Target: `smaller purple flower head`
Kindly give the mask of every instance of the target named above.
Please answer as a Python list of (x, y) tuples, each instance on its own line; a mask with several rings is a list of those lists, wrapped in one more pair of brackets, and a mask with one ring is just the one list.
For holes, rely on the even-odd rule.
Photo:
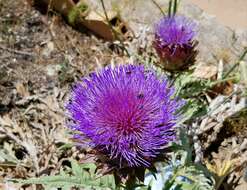
[(172, 71), (182, 70), (186, 69), (195, 62), (195, 58), (197, 54), (195, 48), (198, 42), (194, 40), (196, 33), (196, 23), (189, 19), (183, 16), (179, 16), (173, 15), (175, 16), (167, 17), (162, 18), (156, 25), (155, 30), (155, 35), (154, 46), (157, 52), (161, 59), (163, 65), (165, 70)]
[(143, 66), (131, 65), (119, 66), (113, 68), (107, 67), (97, 73), (93, 73), (76, 84), (71, 93), (70, 100), (66, 106), (69, 116), (72, 121), (68, 124), (72, 130), (77, 131), (75, 136), (81, 143), (85, 143), (98, 152), (106, 157), (120, 168), (127, 167), (150, 166), (151, 162), (163, 153), (166, 145), (175, 139), (175, 132), (174, 127), (178, 117), (177, 112), (183, 102), (174, 99), (174, 89), (169, 86), (167, 80), (157, 77), (154, 72), (145, 70)]

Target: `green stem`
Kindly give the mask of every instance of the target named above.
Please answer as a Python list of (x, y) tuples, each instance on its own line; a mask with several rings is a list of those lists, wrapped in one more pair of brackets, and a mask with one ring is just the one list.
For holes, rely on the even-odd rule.
[(218, 80), (211, 83), (211, 86), (213, 86), (217, 84), (225, 82), (235, 80), (239, 78), (235, 76), (236, 77), (223, 78), (225, 79)]
[(170, 76), (171, 81), (170, 86), (173, 86), (176, 81), (182, 74), (182, 72), (181, 72), (174, 74), (175, 73), (171, 73), (171, 78)]
[(171, 17), (172, 7), (173, 3), (172, 2), (174, 1), (170, 0), (169, 1), (168, 14), (169, 17)]
[(237, 62), (233, 65), (230, 69), (223, 77), (224, 80), (228, 75), (230, 75), (233, 70), (235, 70), (235, 69), (239, 64), (242, 60), (243, 62), (243, 60), (245, 57), (247, 53), (247, 48), (245, 48), (244, 51)]
[(129, 177), (126, 183), (126, 190), (135, 190), (136, 184), (136, 177), (134, 176), (129, 176)]
[(173, 6), (173, 16), (176, 14), (177, 10), (177, 0), (175, 0)]
[(222, 176), (222, 178), (221, 176), (218, 182), (217, 182), (215, 186), (215, 190), (218, 190), (223, 182), (226, 176)]
[(112, 28), (112, 24), (111, 24), (108, 16), (107, 13), (104, 2), (104, 0), (100, 0), (101, 2), (102, 7), (104, 11), (105, 16), (108, 24), (110, 27), (113, 34), (116, 40), (117, 39), (119, 41), (122, 47), (125, 51), (130, 58), (130, 55), (128, 51), (124, 45), (122, 41), (119, 37), (117, 33), (113, 27)]
[(163, 16), (166, 16), (165, 12), (163, 11), (161, 7), (155, 0), (151, 0), (155, 6), (159, 9)]
[(176, 179), (178, 176), (178, 171), (175, 171), (173, 174), (172, 178), (167, 181), (166, 186), (162, 189), (165, 190), (170, 190), (170, 189), (174, 183)]

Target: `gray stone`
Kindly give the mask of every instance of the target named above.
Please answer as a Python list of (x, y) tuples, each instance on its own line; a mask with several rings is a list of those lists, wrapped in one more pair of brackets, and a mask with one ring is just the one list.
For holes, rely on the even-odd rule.
[(247, 188), (247, 183), (244, 179), (244, 178), (243, 176), (240, 180), (239, 184), (236, 188), (235, 190), (246, 190)]

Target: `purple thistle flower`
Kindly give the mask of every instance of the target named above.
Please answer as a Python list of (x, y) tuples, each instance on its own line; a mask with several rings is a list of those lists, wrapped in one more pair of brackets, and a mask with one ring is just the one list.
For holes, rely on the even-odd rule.
[(169, 71), (183, 70), (188, 68), (192, 64), (195, 62), (195, 58), (197, 54), (195, 48), (198, 42), (192, 39), (196, 36), (196, 23), (195, 23), (187, 18), (182, 16), (173, 16), (171, 17), (165, 17), (159, 21), (156, 25), (155, 30), (155, 35), (154, 46), (163, 63), (164, 68)]
[(126, 167), (149, 166), (154, 159), (161, 154), (167, 144), (175, 139), (175, 134), (174, 127), (176, 122), (177, 116), (176, 112), (181, 105), (181, 101), (173, 100), (174, 89), (169, 87), (168, 82), (164, 79), (158, 79), (153, 71), (145, 71), (144, 66), (126, 65), (124, 66), (118, 66), (114, 68), (105, 68), (98, 73), (94, 73), (85, 78), (80, 82), (76, 84), (71, 94), (71, 98), (66, 106), (71, 120), (70, 126), (73, 130), (78, 131), (76, 138), (83, 143), (88, 143), (89, 146), (103, 154), (112, 161), (115, 161), (119, 167)]

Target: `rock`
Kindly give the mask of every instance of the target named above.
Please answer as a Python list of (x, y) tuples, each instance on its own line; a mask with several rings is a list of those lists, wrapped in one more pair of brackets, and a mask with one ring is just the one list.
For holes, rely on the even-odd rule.
[(43, 49), (42, 54), (42, 56), (46, 57), (44, 58), (48, 58), (52, 55), (51, 54), (54, 50), (55, 49), (54, 44), (52, 41), (50, 41), (45, 45), (47, 46)]
[(54, 64), (49, 64), (48, 66), (47, 64), (46, 71), (47, 75), (49, 76), (53, 76), (57, 75), (60, 70), (61, 70), (62, 66), (60, 64), (52, 65)]
[(240, 180), (239, 185), (234, 189), (237, 190), (246, 190), (247, 188), (247, 183), (244, 179), (244, 178), (243, 176)]

